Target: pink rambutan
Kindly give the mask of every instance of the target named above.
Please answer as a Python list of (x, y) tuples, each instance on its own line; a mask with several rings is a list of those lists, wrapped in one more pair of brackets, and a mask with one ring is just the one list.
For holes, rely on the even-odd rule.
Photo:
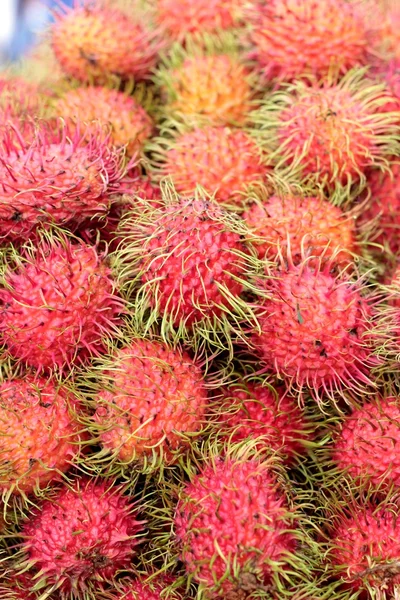
[[(69, 90), (55, 102), (54, 112), (65, 120), (70, 119), (74, 121), (89, 123), (87, 131), (89, 135), (93, 128), (95, 136), (100, 122), (110, 126), (111, 130), (110, 142), (119, 147), (124, 146), (130, 156), (137, 154), (142, 150), (144, 144), (152, 133), (153, 123), (151, 118), (135, 98), (117, 90), (109, 89), (103, 86), (88, 86)], [(95, 123), (91, 128), (90, 121)]]
[(40, 490), (50, 482), (60, 478), (61, 473), (66, 472), (80, 452), (80, 445), (85, 437), (78, 422), (75, 412), (78, 407), (78, 400), (65, 385), (58, 384), (56, 380), (40, 378), (25, 374), (24, 378), (17, 378), (5, 381), (0, 385), (0, 454), (1, 458), (0, 487), (2, 491), (9, 490), (15, 493), (29, 493), (35, 490)]
[(241, 0), (198, 0), (195, 3), (190, 0), (157, 0), (156, 5), (156, 18), (161, 27), (165, 29), (167, 34), (173, 39), (179, 41), (184, 41), (189, 34), (199, 34), (214, 33), (220, 30), (225, 30), (233, 28), (240, 24), (244, 13), (243, 6)]
[(361, 282), (352, 281), (346, 274), (336, 275), (332, 273), (329, 261), (319, 268), (310, 267), (307, 259), (298, 265), (282, 261), (282, 265), (270, 273), (271, 277), (266, 280), (262, 287), (264, 299), (261, 303), (259, 319), (261, 334), (255, 334), (253, 339), (254, 345), (268, 369), (272, 369), (291, 387), (300, 391), (305, 387), (318, 402), (323, 402), (323, 397), (334, 398), (336, 393), (365, 393), (365, 389), (372, 384), (369, 371), (378, 362), (373, 355), (374, 348), (373, 339), (370, 333), (372, 314), (371, 304), (363, 294), (365, 290)]
[(47, 370), (55, 368), (65, 368), (69, 365), (83, 362), (103, 348), (103, 339), (119, 322), (119, 315), (123, 310), (123, 302), (117, 295), (110, 269), (94, 247), (77, 241), (73, 242), (66, 238), (47, 238), (24, 245), (22, 255), (12, 256), (3, 276), (4, 288), (0, 291), (1, 305), (0, 330), (2, 338), (11, 356), (39, 370)]
[(75, 481), (71, 487), (65, 487), (56, 492), (53, 497), (44, 501), (40, 509), (34, 512), (22, 528), (23, 547), (32, 570), (36, 573), (36, 581), (41, 583), (40, 589), (57, 589), (66, 594), (72, 592), (83, 595), (105, 581), (109, 582), (118, 571), (129, 568), (138, 543), (138, 536), (142, 529), (142, 522), (138, 521), (133, 505), (129, 497), (124, 495), (120, 487), (112, 487), (109, 481), (98, 482), (82, 479)]
[(140, 303), (153, 307), (154, 316), (162, 316), (164, 332), (171, 326), (181, 330), (202, 321), (215, 325), (230, 311), (235, 311), (244, 287), (247, 264), (247, 248), (242, 235), (242, 228), (240, 220), (221, 209), (217, 204), (200, 198), (184, 199), (173, 197), (171, 201), (167, 200), (158, 208), (152, 210), (147, 203), (143, 207), (139, 200), (128, 214), (129, 218), (124, 225), (123, 231), (125, 236), (124, 244), (116, 261), (123, 264), (120, 271), (123, 288), (128, 295), (136, 291), (137, 315), (143, 314), (143, 307), (139, 308)]
[(342, 74), (358, 65), (367, 63), (370, 38), (365, 16), (356, 2), (343, 0), (325, 0), (321, 3), (317, 0), (257, 0), (250, 5), (249, 15), (252, 28), (250, 36), (254, 47), (252, 55), (262, 66), (267, 77), (290, 80), (300, 76), (312, 74), (319, 78), (326, 77), (332, 69)]
[(353, 410), (351, 414), (347, 415), (335, 432), (331, 452), (333, 462), (342, 470), (346, 470), (353, 479), (371, 482), (375, 486), (381, 486), (382, 483), (400, 485), (400, 403), (398, 398), (390, 397), (366, 403), (360, 408)]
[(271, 583), (274, 577), (284, 573), (286, 566), (294, 561), (293, 553), (296, 548), (296, 535), (293, 524), (294, 513), (287, 506), (286, 498), (279, 489), (273, 474), (266, 465), (255, 460), (220, 459), (216, 458), (213, 464), (207, 465), (182, 490), (175, 517), (175, 530), (180, 549), (180, 555), (188, 573), (212, 597), (243, 597), (234, 595), (247, 583), (249, 593)]
[(94, 398), (95, 411), (94, 422), (95, 435), (104, 449), (108, 450), (116, 460), (126, 464), (136, 461), (146, 462), (153, 457), (156, 460), (171, 462), (190, 445), (193, 435), (200, 432), (204, 424), (207, 404), (207, 393), (201, 369), (187, 353), (159, 342), (140, 339), (135, 339), (127, 346), (118, 351), (103, 363), (104, 368), (99, 375), (97, 367), (98, 391)]
[(24, 239), (39, 225), (45, 223), (67, 224), (69, 228), (75, 228), (85, 220), (95, 216), (107, 214), (111, 204), (110, 196), (118, 187), (117, 183), (123, 172), (123, 156), (120, 151), (112, 150), (100, 130), (91, 134), (88, 141), (84, 132), (80, 132), (79, 127), (72, 129), (63, 126), (60, 131), (55, 133), (45, 124), (39, 124), (32, 141), (26, 145), (17, 129), (8, 130), (2, 138), (0, 149), (0, 236), (14, 239)]
[(333, 188), (339, 184), (350, 187), (354, 183), (365, 183), (365, 170), (372, 166), (379, 166), (388, 162), (389, 157), (397, 152), (398, 125), (395, 113), (385, 112), (381, 109), (390, 97), (383, 84), (373, 83), (366, 78), (364, 70), (350, 71), (339, 83), (329, 80), (317, 83), (304, 82), (300, 81), (272, 95), (266, 100), (264, 105), (253, 117), (260, 130), (258, 134), (261, 141), (270, 148), (276, 146), (276, 159), (296, 169), (298, 168), (305, 177)]
[(350, 214), (345, 214), (340, 208), (321, 198), (290, 195), (279, 196), (275, 194), (262, 202), (256, 202), (242, 215), (255, 237), (253, 242), (261, 259), (276, 260), (281, 252), (286, 253), (288, 248), (294, 263), (300, 263), (304, 254), (328, 259), (342, 268), (352, 262), (353, 255), (357, 250), (357, 244), (354, 217)]
[[(175, 580), (172, 576), (166, 575), (150, 577), (142, 576), (128, 582), (124, 582), (120, 589), (115, 596), (113, 595), (109, 600), (162, 600), (167, 598), (170, 600), (181, 600), (182, 596), (178, 591), (171, 588), (171, 586)], [(168, 588), (168, 594), (164, 593)]]
[(170, 176), (177, 191), (185, 196), (190, 196), (194, 193), (196, 186), (200, 185), (219, 202), (225, 202), (242, 203), (245, 191), (249, 186), (261, 184), (268, 170), (259, 147), (249, 134), (244, 131), (221, 127), (206, 126), (178, 135), (172, 142), (168, 142), (165, 154), (161, 155), (160, 176)]
[(108, 2), (101, 0), (78, 0), (72, 9), (65, 7), (64, 11), (58, 13), (51, 31), (51, 41), (54, 52), (62, 68), (66, 74), (84, 82), (104, 83), (112, 76), (124, 79), (134, 78), (139, 79), (148, 78), (156, 63), (161, 44), (157, 33), (144, 26), (136, 15), (132, 17)]
[(285, 462), (292, 463), (296, 455), (304, 454), (305, 450), (304, 442), (310, 437), (305, 416), (297, 401), (286, 393), (286, 389), (282, 386), (275, 389), (256, 383), (240, 382), (221, 389), (221, 398), (219, 398), (215, 408), (216, 426), (218, 437), (231, 443), (237, 443), (247, 439), (260, 440), (259, 447), (278, 452), (285, 458)]

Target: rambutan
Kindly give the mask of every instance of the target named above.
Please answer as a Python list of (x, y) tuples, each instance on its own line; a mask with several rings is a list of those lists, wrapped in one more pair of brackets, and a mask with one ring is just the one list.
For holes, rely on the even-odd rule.
[(286, 463), (292, 463), (296, 455), (304, 454), (305, 450), (304, 442), (309, 438), (310, 433), (307, 429), (307, 423), (306, 418), (296, 399), (289, 396), (283, 386), (273, 388), (254, 382), (239, 382), (220, 389), (221, 397), (217, 400), (215, 408), (215, 425), (218, 438), (234, 444), (248, 439), (259, 440), (259, 446), (263, 449), (278, 451), (284, 458)]
[(384, 84), (373, 83), (365, 77), (365, 71), (361, 69), (348, 72), (339, 82), (328, 80), (318, 83), (312, 83), (299, 81), (271, 95), (262, 108), (254, 113), (254, 122), (258, 125), (260, 140), (269, 148), (276, 147), (276, 160), (301, 171), (303, 176), (332, 188), (342, 185), (350, 188), (353, 183), (365, 185), (365, 172), (368, 167), (385, 165), (391, 155), (396, 154), (398, 131), (396, 114), (380, 110), (390, 98)]
[(119, 147), (124, 146), (130, 156), (140, 153), (144, 144), (152, 133), (153, 123), (151, 118), (135, 98), (117, 90), (110, 89), (103, 86), (88, 86), (69, 90), (56, 101), (54, 108), (54, 112), (65, 120), (71, 119), (78, 122), (89, 122), (88, 134), (91, 130), (90, 121), (94, 121), (94, 133), (98, 132), (98, 122), (103, 123), (110, 126), (111, 130), (110, 142)]
[(122, 230), (125, 239), (122, 247), (115, 259), (119, 267), (122, 291), (129, 297), (135, 297), (135, 318), (144, 318), (146, 308), (152, 307), (153, 316), (146, 313), (146, 329), (158, 318), (162, 317), (162, 334), (179, 332), (180, 338), (195, 325), (199, 331), (203, 326), (208, 330), (205, 334), (210, 340), (212, 331), (228, 326), (227, 315), (238, 320), (246, 317), (248, 306), (240, 297), (245, 285), (246, 269), (250, 270), (248, 250), (244, 240), (245, 230), (237, 217), (222, 210), (218, 205), (199, 196), (193, 199), (182, 199), (172, 194), (170, 199), (164, 195), (164, 203), (154, 210), (148, 204), (137, 201), (128, 214)]
[(129, 497), (123, 494), (121, 487), (112, 487), (109, 481), (98, 482), (82, 479), (75, 481), (71, 487), (65, 487), (56, 492), (53, 497), (44, 501), (40, 509), (35, 511), (24, 525), (21, 532), (24, 539), (22, 547), (26, 555), (26, 562), (36, 574), (36, 580), (42, 593), (45, 589), (59, 590), (64, 593), (84, 594), (94, 589), (104, 581), (109, 582), (118, 571), (129, 568), (137, 546), (142, 524), (137, 518), (132, 502)]
[(250, 4), (249, 17), (252, 28), (250, 36), (254, 47), (252, 55), (261, 65), (268, 79), (274, 78), (291, 80), (301, 76), (312, 74), (319, 78), (326, 77), (330, 71), (334, 70), (341, 74), (358, 65), (367, 63), (370, 38), (365, 16), (356, 2), (343, 0), (325, 0), (321, 3), (316, 0), (257, 0)]
[(300, 391), (306, 388), (319, 403), (323, 403), (325, 397), (334, 399), (336, 394), (365, 393), (367, 387), (373, 384), (370, 377), (370, 370), (378, 362), (373, 356), (374, 347), (373, 336), (369, 335), (372, 318), (371, 304), (363, 293), (365, 289), (361, 281), (354, 281), (344, 274), (338, 275), (333, 274), (331, 265), (328, 261), (319, 268), (309, 266), (307, 259), (297, 266), (284, 261), (262, 285), (264, 299), (261, 303), (259, 318), (261, 332), (254, 335), (254, 346), (268, 369), (272, 369), (292, 388)]
[(355, 225), (355, 218), (350, 214), (345, 214), (340, 208), (321, 198), (286, 194), (286, 195), (273, 195), (263, 201), (256, 202), (242, 215), (255, 238), (253, 242), (261, 259), (266, 258), (275, 261), (280, 253), (286, 254), (288, 248), (292, 259), (295, 264), (301, 262), (304, 255), (310, 255), (327, 259), (341, 267), (345, 266), (352, 262), (353, 256), (357, 251), (357, 245)]
[(90, 135), (90, 139), (77, 128), (62, 127), (57, 134), (44, 123), (39, 125), (31, 142), (26, 145), (17, 129), (7, 131), (2, 138), (0, 148), (0, 236), (14, 239), (23, 239), (30, 235), (38, 225), (53, 223), (65, 225), (74, 230), (85, 220), (97, 216), (107, 214), (111, 204), (110, 196), (118, 187), (117, 183), (123, 172), (123, 155), (120, 151), (110, 149), (107, 139), (98, 131)]
[(160, 461), (171, 462), (182, 452), (186, 450), (195, 434), (200, 432), (204, 425), (207, 402), (207, 393), (201, 369), (187, 353), (159, 342), (142, 339), (135, 339), (128, 345), (102, 361), (96, 368), (97, 383), (93, 401), (95, 410), (92, 426), (96, 438), (113, 459), (125, 465), (137, 461), (147, 466), (153, 460), (154, 464)]
[(70, 392), (67, 387), (52, 380), (26, 375), (22, 378), (16, 378), (3, 382), (0, 386), (0, 453), (1, 457), (0, 488), (3, 492), (8, 489), (13, 493), (29, 493), (37, 489), (42, 489), (51, 481), (57, 480), (63, 472), (67, 471), (80, 452), (80, 444), (85, 437), (74, 413), (78, 407), (77, 397)]
[(198, 0), (195, 3), (190, 0), (157, 0), (156, 5), (156, 18), (158, 23), (165, 29), (168, 36), (177, 41), (184, 41), (189, 34), (200, 34), (215, 33), (221, 30), (232, 29), (240, 24), (244, 15), (243, 5), (241, 0)]
[[(260, 149), (250, 135), (244, 131), (221, 127), (204, 126), (178, 135), (174, 140), (166, 141), (166, 151), (159, 156), (161, 176), (170, 176), (177, 191), (184, 196), (192, 196), (198, 184), (200, 185), (219, 202), (232, 203), (242, 203), (245, 191), (249, 186), (261, 184), (268, 170), (265, 159)], [(165, 144), (165, 140), (160, 139), (160, 143)]]
[(334, 433), (332, 446), (330, 452), (333, 461), (338, 468), (347, 472), (354, 479), (358, 481), (367, 481), (378, 488), (382, 483), (400, 485), (400, 405), (398, 398), (389, 397), (383, 399), (379, 398), (375, 401), (365, 403), (361, 408), (353, 410), (351, 414), (347, 415)]
[(119, 315), (123, 310), (122, 300), (117, 296), (115, 284), (112, 279), (110, 269), (94, 247), (62, 237), (49, 237), (25, 245), (21, 254), (14, 254), (10, 256), (3, 277), (4, 288), (0, 291), (1, 307), (0, 329), (2, 338), (11, 356), (39, 370), (47, 370), (55, 368), (65, 368), (70, 365), (83, 362), (103, 348), (103, 339), (119, 322)]
[(248, 119), (248, 114), (254, 106), (254, 72), (237, 55), (228, 53), (212, 54), (197, 53), (192, 55), (182, 56), (173, 60), (158, 72), (158, 81), (163, 91), (166, 105), (165, 110), (168, 116), (182, 121), (187, 125), (243, 125)]
[(161, 44), (157, 33), (144, 26), (137, 16), (133, 17), (113, 6), (111, 2), (79, 0), (72, 9), (66, 8), (57, 15), (51, 31), (51, 41), (54, 52), (64, 72), (82, 82), (97, 83), (105, 83), (112, 76), (124, 79), (133, 78), (137, 80), (147, 78), (156, 63)]
[[(161, 575), (149, 577), (143, 576), (124, 582), (119, 589), (115, 596), (110, 597), (110, 600), (161, 600), (165, 599), (174, 600), (181, 600), (182, 596), (179, 592), (171, 587), (175, 581), (174, 578), (168, 575)], [(163, 593), (168, 590), (167, 594)]]
[(260, 589), (282, 576), (289, 563), (293, 565), (296, 546), (296, 536), (293, 510), (287, 507), (287, 499), (278, 486), (273, 473), (265, 464), (252, 459), (238, 460), (231, 457), (223, 460), (216, 458), (212, 464), (204, 466), (199, 474), (194, 476), (181, 492), (175, 518), (175, 530), (182, 560), (188, 573), (206, 592), (206, 597), (241, 598), (240, 591), (247, 585), (247, 593)]

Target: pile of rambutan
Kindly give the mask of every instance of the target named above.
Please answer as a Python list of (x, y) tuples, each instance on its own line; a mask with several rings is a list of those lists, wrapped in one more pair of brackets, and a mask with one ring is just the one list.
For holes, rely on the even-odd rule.
[(400, 60), (399, 9), (395, 0), (75, 0), (69, 8), (60, 1), (47, 30), (20, 65), (7, 65), (0, 76), (0, 600), (398, 600), (400, 596)]

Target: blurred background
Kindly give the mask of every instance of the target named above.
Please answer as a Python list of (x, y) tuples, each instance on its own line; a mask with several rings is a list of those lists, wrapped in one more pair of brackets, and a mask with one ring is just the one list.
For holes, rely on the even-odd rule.
[(45, 30), (52, 18), (52, 11), (61, 5), (70, 6), (74, 5), (74, 0), (0, 0), (0, 67), (20, 58), (30, 50), (34, 43), (38, 34)]

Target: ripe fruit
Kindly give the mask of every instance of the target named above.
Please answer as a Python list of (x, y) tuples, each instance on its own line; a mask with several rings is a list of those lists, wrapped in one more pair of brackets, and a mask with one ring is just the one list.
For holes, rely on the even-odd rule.
[(174, 140), (168, 144), (165, 154), (161, 156), (160, 175), (171, 177), (177, 191), (185, 196), (192, 196), (197, 185), (201, 185), (210, 195), (215, 194), (215, 199), (220, 202), (242, 203), (245, 190), (252, 185), (261, 184), (268, 169), (263, 160), (261, 151), (253, 139), (244, 131), (221, 127), (206, 126), (180, 135)]
[(142, 299), (153, 307), (156, 314), (162, 316), (166, 327), (172, 325), (178, 328), (181, 334), (184, 327), (190, 327), (197, 322), (205, 320), (214, 325), (229, 310), (233, 311), (243, 289), (246, 265), (246, 247), (241, 237), (239, 220), (225, 212), (217, 205), (202, 199), (174, 199), (153, 210), (138, 201), (129, 214), (130, 218), (125, 225), (125, 241), (118, 262), (122, 261), (125, 265), (121, 272), (128, 295), (136, 282), (142, 287), (136, 302)]
[(331, 451), (333, 461), (340, 469), (346, 470), (353, 479), (368, 481), (376, 487), (381, 486), (383, 482), (389, 485), (393, 483), (398, 487), (400, 483), (400, 407), (398, 398), (391, 397), (365, 403), (360, 409), (355, 410), (347, 416), (334, 435), (334, 441)]
[(349, 72), (339, 83), (328, 80), (318, 83), (298, 82), (273, 95), (268, 99), (255, 117), (255, 121), (260, 127), (259, 135), (264, 144), (275, 145), (277, 158), (293, 168), (299, 168), (302, 174), (333, 189), (338, 184), (349, 187), (354, 183), (365, 183), (365, 171), (368, 167), (385, 164), (389, 155), (396, 152), (397, 120), (395, 114), (383, 112), (382, 108), (385, 103), (385, 84), (373, 84), (365, 78), (363, 70)]
[(248, 113), (252, 109), (254, 93), (253, 86), (254, 74), (237, 56), (228, 54), (215, 54), (213, 55), (200, 55), (188, 56), (178, 64), (163, 70), (159, 73), (159, 80), (165, 95), (166, 109), (167, 114), (180, 119), (187, 125), (243, 125), (248, 119)]
[(142, 523), (138, 521), (129, 497), (125, 496), (120, 488), (111, 486), (109, 480), (98, 483), (88, 480), (82, 479), (75, 481), (71, 487), (65, 487), (56, 492), (53, 498), (44, 501), (40, 509), (33, 514), (23, 527), (21, 532), (24, 537), (23, 548), (36, 573), (41, 573), (42, 588), (56, 586), (63, 593), (84, 594), (93, 590), (104, 581), (109, 582), (119, 570), (129, 569), (138, 542), (137, 535), (141, 532)]
[(215, 426), (218, 437), (226, 440), (233, 444), (248, 439), (255, 440), (260, 437), (260, 448), (277, 451), (285, 458), (285, 462), (292, 463), (296, 455), (303, 454), (305, 449), (303, 443), (309, 436), (306, 419), (296, 400), (287, 395), (285, 388), (281, 386), (275, 389), (256, 383), (247, 383), (243, 381), (221, 389), (221, 395), (215, 409)]
[(17, 129), (10, 129), (3, 135), (0, 147), (0, 177), (2, 184), (0, 190), (0, 236), (13, 239), (26, 239), (38, 225), (53, 223), (66, 225), (71, 229), (76, 229), (84, 220), (107, 213), (111, 205), (110, 194), (114, 192), (118, 181), (122, 174), (122, 155), (120, 151), (110, 149), (106, 140), (99, 130), (91, 132), (89, 141), (79, 127), (73, 128), (63, 127), (56, 134), (44, 123), (38, 125), (33, 140), (26, 144)]
[(58, 14), (51, 32), (51, 41), (54, 52), (65, 74), (83, 82), (94, 83), (105, 83), (112, 76), (124, 79), (134, 78), (139, 79), (147, 78), (156, 63), (158, 52), (161, 46), (156, 34), (142, 24), (137, 17), (132, 17), (100, 0), (92, 2), (81, 0), (71, 9), (65, 8), (64, 12)]
[[(175, 581), (172, 577), (167, 575), (148, 578), (143, 576), (127, 582), (123, 585), (121, 590), (115, 595), (110, 596), (110, 600), (162, 600), (166, 598), (170, 600), (181, 600), (182, 596), (178, 591), (170, 589), (171, 584)], [(168, 594), (163, 593), (168, 588)]]
[(140, 339), (136, 339), (107, 360), (101, 373), (98, 377), (98, 392), (94, 399), (96, 409), (94, 417), (95, 434), (101, 445), (111, 453), (113, 457), (126, 464), (136, 460), (146, 461), (146, 457), (169, 462), (175, 460), (179, 452), (186, 449), (190, 444), (194, 434), (200, 431), (204, 423), (207, 403), (207, 393), (203, 376), (199, 367), (186, 352), (171, 348), (159, 342)]
[(286, 498), (279, 489), (273, 475), (266, 465), (253, 460), (237, 460), (230, 458), (224, 460), (216, 458), (213, 464), (208, 465), (186, 485), (181, 493), (175, 516), (175, 531), (181, 550), (180, 556), (189, 574), (206, 589), (210, 596), (228, 598), (230, 594), (238, 593), (245, 583), (249, 584), (248, 592), (262, 588), (285, 570), (287, 563), (293, 559), (292, 553), (297, 545), (293, 528), (293, 515), (286, 505)]
[(66, 472), (80, 452), (80, 444), (84, 437), (74, 412), (78, 407), (78, 401), (65, 386), (57, 384), (56, 380), (27, 376), (5, 381), (0, 386), (0, 452), (1, 456), (0, 487), (1, 491), (10, 490), (15, 493), (27, 493), (44, 488), (48, 483), (59, 478), (62, 472)]
[(93, 125), (89, 125), (87, 133), (98, 131), (98, 123), (109, 125), (111, 129), (111, 142), (118, 147), (124, 146), (131, 157), (142, 150), (144, 144), (151, 135), (153, 127), (152, 120), (136, 99), (122, 92), (101, 86), (89, 86), (69, 90), (55, 102), (54, 113), (66, 120), (70, 119), (76, 122), (86, 122), (94, 121)]
[(198, 34), (215, 33), (220, 30), (230, 29), (240, 24), (244, 12), (241, 0), (198, 0), (195, 3), (190, 0), (157, 0), (156, 5), (156, 18), (158, 23), (165, 29), (168, 36), (178, 41), (183, 41), (190, 34)]
[(12, 256), (4, 275), (3, 286), (0, 295), (2, 308), (0, 326), (2, 338), (11, 356), (39, 370), (49, 370), (56, 367), (63, 368), (83, 362), (103, 348), (103, 339), (119, 322), (119, 315), (122, 311), (122, 301), (116, 294), (115, 285), (110, 276), (111, 271), (94, 247), (78, 242), (74, 243), (65, 238), (50, 239), (25, 245), (21, 256)]
[(279, 196), (275, 195), (262, 202), (254, 203), (243, 216), (255, 238), (253, 242), (261, 259), (276, 260), (280, 251), (284, 254), (289, 250), (292, 259), (295, 264), (299, 264), (304, 256), (322, 257), (340, 266), (344, 267), (353, 261), (352, 255), (357, 251), (357, 247), (354, 218), (350, 215), (346, 215), (339, 207), (334, 206), (324, 199), (315, 197), (301, 197), (293, 195)]
[(325, 0), (321, 2), (314, 0), (257, 0), (250, 7), (250, 21), (252, 25), (251, 40), (254, 45), (252, 56), (261, 64), (268, 79), (274, 78), (291, 80), (300, 76), (312, 74), (319, 78), (326, 77), (331, 69), (343, 74), (353, 67), (368, 62), (369, 34), (364, 16), (356, 2), (341, 0)]
[(262, 304), (259, 319), (262, 333), (254, 335), (253, 342), (267, 368), (273, 370), (297, 391), (306, 388), (318, 402), (323, 402), (325, 397), (334, 398), (336, 393), (363, 393), (371, 382), (368, 376), (371, 368), (375, 363), (372, 338), (368, 334), (371, 321), (371, 307), (363, 294), (362, 283), (353, 282), (346, 275), (336, 276), (331, 272), (331, 266), (328, 261), (320, 270), (311, 267), (305, 261), (298, 266), (283, 263), (263, 285), (263, 292), (267, 295)]

